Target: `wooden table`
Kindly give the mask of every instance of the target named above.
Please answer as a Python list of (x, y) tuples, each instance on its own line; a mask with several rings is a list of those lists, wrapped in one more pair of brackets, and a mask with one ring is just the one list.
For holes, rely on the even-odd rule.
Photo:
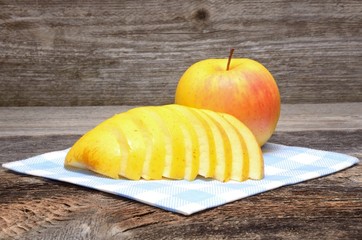
[[(253, 239), (359, 239), (362, 235), (362, 165), (358, 165), (332, 175), (285, 187), (234, 202), (189, 216), (182, 216), (127, 199), (61, 182), (18, 174), (0, 167), (0, 239), (16, 238), (21, 239), (238, 239), (242, 238)], [(114, 113), (126, 110), (131, 106), (111, 106), (107, 107), (0, 107), (0, 163), (18, 160), (46, 152), (63, 149), (71, 146), (80, 135)], [(281, 144), (302, 146), (345, 153), (362, 159), (362, 103), (342, 103), (340, 104), (297, 104), (283, 105), (281, 118), (276, 132), (270, 141)]]

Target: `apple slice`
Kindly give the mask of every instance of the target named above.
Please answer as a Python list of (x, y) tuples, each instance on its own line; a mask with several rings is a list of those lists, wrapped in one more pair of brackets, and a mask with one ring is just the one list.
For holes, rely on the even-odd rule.
[(126, 112), (116, 115), (108, 122), (108, 126), (113, 129), (123, 134), (126, 138), (129, 150), (128, 151), (128, 155), (121, 163), (120, 170), (119, 174), (123, 177), (133, 180), (139, 180), (142, 174), (143, 165), (146, 153), (145, 149), (147, 139), (145, 137), (140, 126), (141, 124), (135, 121), (132, 115)]
[(214, 176), (216, 160), (215, 144), (211, 129), (207, 121), (202, 118), (199, 114), (195, 114), (191, 108), (176, 104), (172, 104), (167, 106), (175, 110), (186, 118), (194, 128), (196, 135), (197, 135), (199, 156), (198, 174), (206, 178), (210, 178)]
[(194, 112), (194, 114), (199, 116), (203, 118), (210, 127), (213, 137), (215, 144), (216, 160), (215, 165), (215, 169), (213, 178), (214, 178), (220, 181), (227, 181), (230, 179), (231, 161), (231, 149), (230, 142), (227, 135), (221, 125), (207, 114), (206, 114), (204, 110), (198, 109), (194, 109), (190, 108), (190, 110)]
[[(177, 119), (185, 141), (185, 170), (184, 179), (189, 180), (189, 181), (193, 180), (197, 177), (199, 170), (200, 146), (196, 128), (201, 127), (199, 122), (199, 125), (193, 125), (189, 118), (175, 107), (175, 105), (172, 104), (163, 106), (168, 109), (172, 112), (173, 117)], [(204, 135), (201, 134), (201, 137), (206, 137), (206, 134)], [(199, 141), (202, 142), (202, 139)]]
[(105, 125), (97, 127), (83, 135), (72, 147), (67, 154), (65, 161), (65, 167), (73, 167), (83, 169), (87, 169), (112, 178), (118, 179), (120, 170), (121, 162), (127, 158), (128, 146), (122, 133), (111, 130)]
[(164, 133), (163, 127), (161, 125), (156, 119), (155, 113), (147, 107), (140, 107), (129, 110), (128, 113), (133, 115), (133, 116), (139, 123), (144, 135), (149, 139), (147, 144), (145, 146), (145, 157), (142, 172), (142, 178), (147, 180), (154, 179), (162, 179), (163, 171), (165, 164), (165, 159), (170, 155), (172, 150), (166, 144), (167, 141), (169, 141)]
[(169, 141), (165, 143), (172, 146), (172, 151), (170, 161), (166, 160), (164, 169), (163, 174), (164, 177), (174, 179), (183, 179), (185, 172), (185, 141), (183, 133), (180, 127), (180, 123), (179, 119), (175, 117), (172, 111), (162, 106), (158, 107), (151, 107), (151, 110), (155, 112), (158, 116), (155, 120), (162, 124), (163, 128), (168, 136)]
[[(214, 115), (211, 111), (204, 109), (200, 109), (200, 113), (205, 115), (205, 117), (211, 120), (208, 124), (211, 124), (213, 131), (215, 138), (216, 148), (216, 154), (219, 156), (216, 158), (215, 173), (214, 178), (220, 181), (225, 182), (230, 180), (231, 173), (232, 157), (232, 152), (231, 143), (227, 131), (224, 127), (224, 125), (220, 123), (223, 120), (217, 119), (217, 115)], [(218, 131), (220, 133), (220, 137), (216, 137), (219, 133), (214, 133)]]
[(229, 164), (231, 167), (231, 175), (230, 177), (232, 180), (243, 181), (247, 179), (249, 170), (248, 167), (249, 166), (247, 153), (246, 150), (246, 145), (241, 135), (238, 130), (219, 113), (213, 111), (207, 110), (202, 110), (217, 122), (225, 132), (230, 142), (231, 148), (231, 159), (226, 159), (226, 164)]
[(247, 149), (247, 153), (249, 160), (249, 178), (257, 180), (262, 179), (264, 176), (264, 162), (262, 152), (260, 147), (255, 137), (248, 127), (234, 117), (228, 114), (222, 114), (224, 113), (220, 114), (228, 121), (237, 128), (239, 132), (242, 136), (246, 144)]

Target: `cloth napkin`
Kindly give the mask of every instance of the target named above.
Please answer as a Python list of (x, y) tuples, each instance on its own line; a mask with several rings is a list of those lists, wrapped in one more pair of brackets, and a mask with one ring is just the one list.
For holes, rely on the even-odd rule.
[(131, 199), (172, 212), (188, 215), (260, 193), (287, 185), (294, 184), (336, 172), (349, 167), (359, 162), (357, 158), (343, 154), (306, 148), (268, 143), (262, 147), (265, 164), (265, 178), (261, 180), (248, 180), (243, 182), (229, 181), (225, 183), (200, 177), (193, 181), (179, 180), (154, 180), (150, 181), (142, 180), (137, 181), (127, 180), (116, 180), (103, 177), (89, 171), (79, 170), (69, 170), (64, 168), (63, 163), (68, 149), (46, 153), (23, 160), (3, 164), (2, 167), (21, 173), (66, 182), (102, 191)]

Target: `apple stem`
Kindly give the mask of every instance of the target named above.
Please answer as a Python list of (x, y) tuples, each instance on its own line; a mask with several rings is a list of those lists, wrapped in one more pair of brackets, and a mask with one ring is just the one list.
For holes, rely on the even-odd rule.
[(232, 57), (234, 50), (234, 48), (233, 48), (229, 50), (231, 51), (230, 52), (227, 64), (227, 66), (226, 70), (228, 71), (229, 70)]

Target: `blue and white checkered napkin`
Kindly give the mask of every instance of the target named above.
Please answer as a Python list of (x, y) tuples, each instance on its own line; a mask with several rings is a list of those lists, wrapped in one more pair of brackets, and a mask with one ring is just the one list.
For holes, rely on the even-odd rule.
[(293, 147), (268, 143), (263, 148), (265, 163), (265, 179), (257, 181), (251, 180), (240, 182), (231, 181), (224, 183), (214, 180), (198, 178), (194, 181), (178, 180), (158, 180), (146, 181), (116, 180), (103, 177), (87, 171), (74, 171), (68, 170), (63, 167), (64, 158), (69, 149), (47, 153), (24, 160), (3, 164), (3, 167), (22, 173), (71, 183), (91, 188), (128, 198), (170, 211), (188, 215), (210, 208), (283, 186), (297, 183), (336, 172), (356, 164), (359, 160), (354, 157), (337, 153), (298, 147)]

